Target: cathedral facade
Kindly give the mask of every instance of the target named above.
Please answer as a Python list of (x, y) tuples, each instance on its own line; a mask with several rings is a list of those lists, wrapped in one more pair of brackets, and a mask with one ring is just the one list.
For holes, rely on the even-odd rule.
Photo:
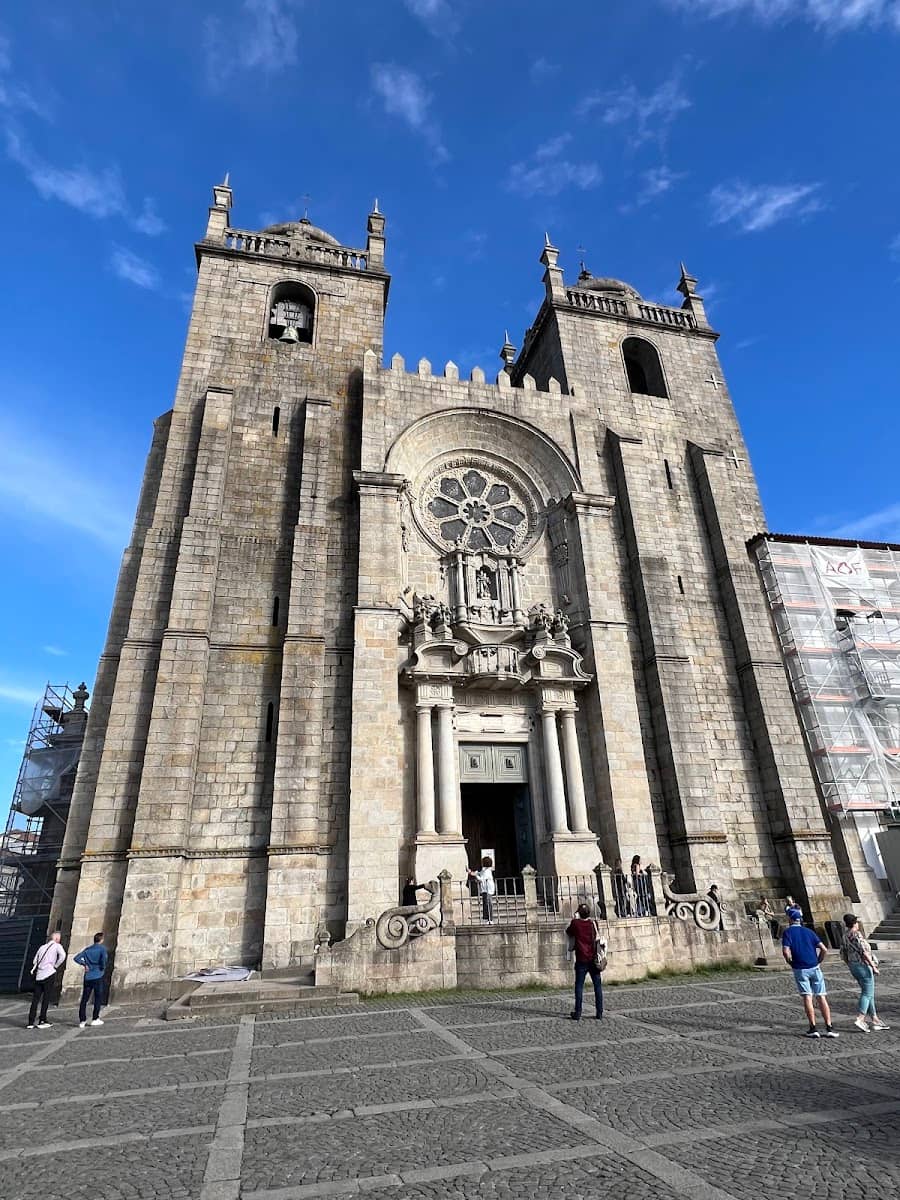
[(228, 183), (215, 187), (205, 238), (197, 245), (198, 283), (174, 408), (157, 420), (131, 543), (125, 553), (95, 690), (56, 889), (53, 913), (78, 944), (103, 927), (123, 989), (157, 988), (212, 962), (286, 969), (309, 959), (324, 930), (340, 940), (394, 905), (406, 877), (459, 879), (489, 853), (501, 878), (581, 876), (634, 855), (673, 875), (680, 890), (704, 892), (714, 882), (730, 903), (792, 893), (817, 921), (842, 913), (846, 896), (874, 920), (885, 906), (853, 828), (825, 812), (805, 749), (764, 593), (747, 542), (766, 528), (759, 497), (696, 280), (682, 267), (680, 309), (645, 302), (630, 285), (584, 272), (568, 286), (549, 238), (542, 251), (546, 296), (519, 352), (506, 339), (497, 381), (381, 358), (386, 302), (385, 219), (374, 207), (365, 249), (348, 248), (304, 219), (256, 232), (231, 227)]

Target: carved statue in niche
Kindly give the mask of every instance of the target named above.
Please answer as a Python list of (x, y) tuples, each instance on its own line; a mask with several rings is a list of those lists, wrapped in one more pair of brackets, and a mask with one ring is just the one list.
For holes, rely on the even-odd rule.
[(475, 578), (476, 592), (476, 597), (480, 600), (491, 600), (496, 598), (494, 594), (494, 581), (492, 573), (482, 566), (476, 572)]
[(413, 606), (414, 618), (417, 623), (430, 623), (432, 617), (438, 607), (438, 603), (435, 597), (431, 594), (421, 594), (414, 594)]
[(554, 623), (554, 614), (545, 602), (541, 602), (532, 606), (528, 611), (529, 625), (532, 629), (552, 632)]

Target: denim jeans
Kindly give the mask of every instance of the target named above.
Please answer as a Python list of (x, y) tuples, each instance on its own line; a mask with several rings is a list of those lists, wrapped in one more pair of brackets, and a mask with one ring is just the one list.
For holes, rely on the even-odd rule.
[(493, 920), (493, 895), (483, 892), (481, 894), (483, 919), (489, 922)]
[(874, 1017), (876, 1013), (875, 1000), (875, 977), (871, 968), (861, 963), (850, 963), (849, 969), (860, 986), (859, 1013), (864, 1016), (868, 1015)]
[(97, 1020), (99, 1018), (104, 996), (104, 978), (94, 980), (84, 980), (79, 1009), (79, 1022), (86, 1021), (87, 1004), (93, 992), (93, 1019)]
[(597, 1017), (603, 1014), (603, 1002), (601, 976), (601, 972), (593, 962), (587, 962), (575, 961), (575, 1015), (580, 1016), (582, 1011), (583, 993), (585, 979), (587, 975), (591, 977), (594, 989), (596, 1012)]

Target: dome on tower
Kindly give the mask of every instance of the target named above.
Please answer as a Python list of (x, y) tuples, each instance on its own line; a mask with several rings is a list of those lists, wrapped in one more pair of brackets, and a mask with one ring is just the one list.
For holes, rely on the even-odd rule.
[(584, 268), (578, 277), (576, 286), (581, 290), (586, 290), (614, 294), (622, 296), (628, 296), (635, 299), (641, 299), (640, 294), (629, 283), (610, 277), (595, 277)]
[(273, 236), (324, 243), (330, 245), (339, 246), (340, 242), (332, 235), (311, 223), (308, 218), (304, 217), (299, 220), (277, 223), (267, 227), (262, 232)]

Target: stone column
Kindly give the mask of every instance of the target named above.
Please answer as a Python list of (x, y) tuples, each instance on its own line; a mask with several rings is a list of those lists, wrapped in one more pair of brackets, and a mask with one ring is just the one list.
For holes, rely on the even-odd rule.
[(417, 705), (417, 814), (418, 834), (435, 834), (435, 799), (432, 733), (432, 707), (425, 705)]
[(572, 831), (576, 833), (590, 833), (580, 754), (574, 710), (565, 709), (560, 711), (563, 747), (568, 788), (569, 809)]
[(541, 713), (545, 766), (551, 828), (551, 833), (568, 833), (563, 774), (556, 724), (556, 711), (551, 709), (543, 709)]
[(461, 834), (461, 809), (457, 776), (456, 749), (453, 731), (453, 704), (442, 704), (437, 706), (438, 726), (438, 765), (439, 829), (441, 834)]

